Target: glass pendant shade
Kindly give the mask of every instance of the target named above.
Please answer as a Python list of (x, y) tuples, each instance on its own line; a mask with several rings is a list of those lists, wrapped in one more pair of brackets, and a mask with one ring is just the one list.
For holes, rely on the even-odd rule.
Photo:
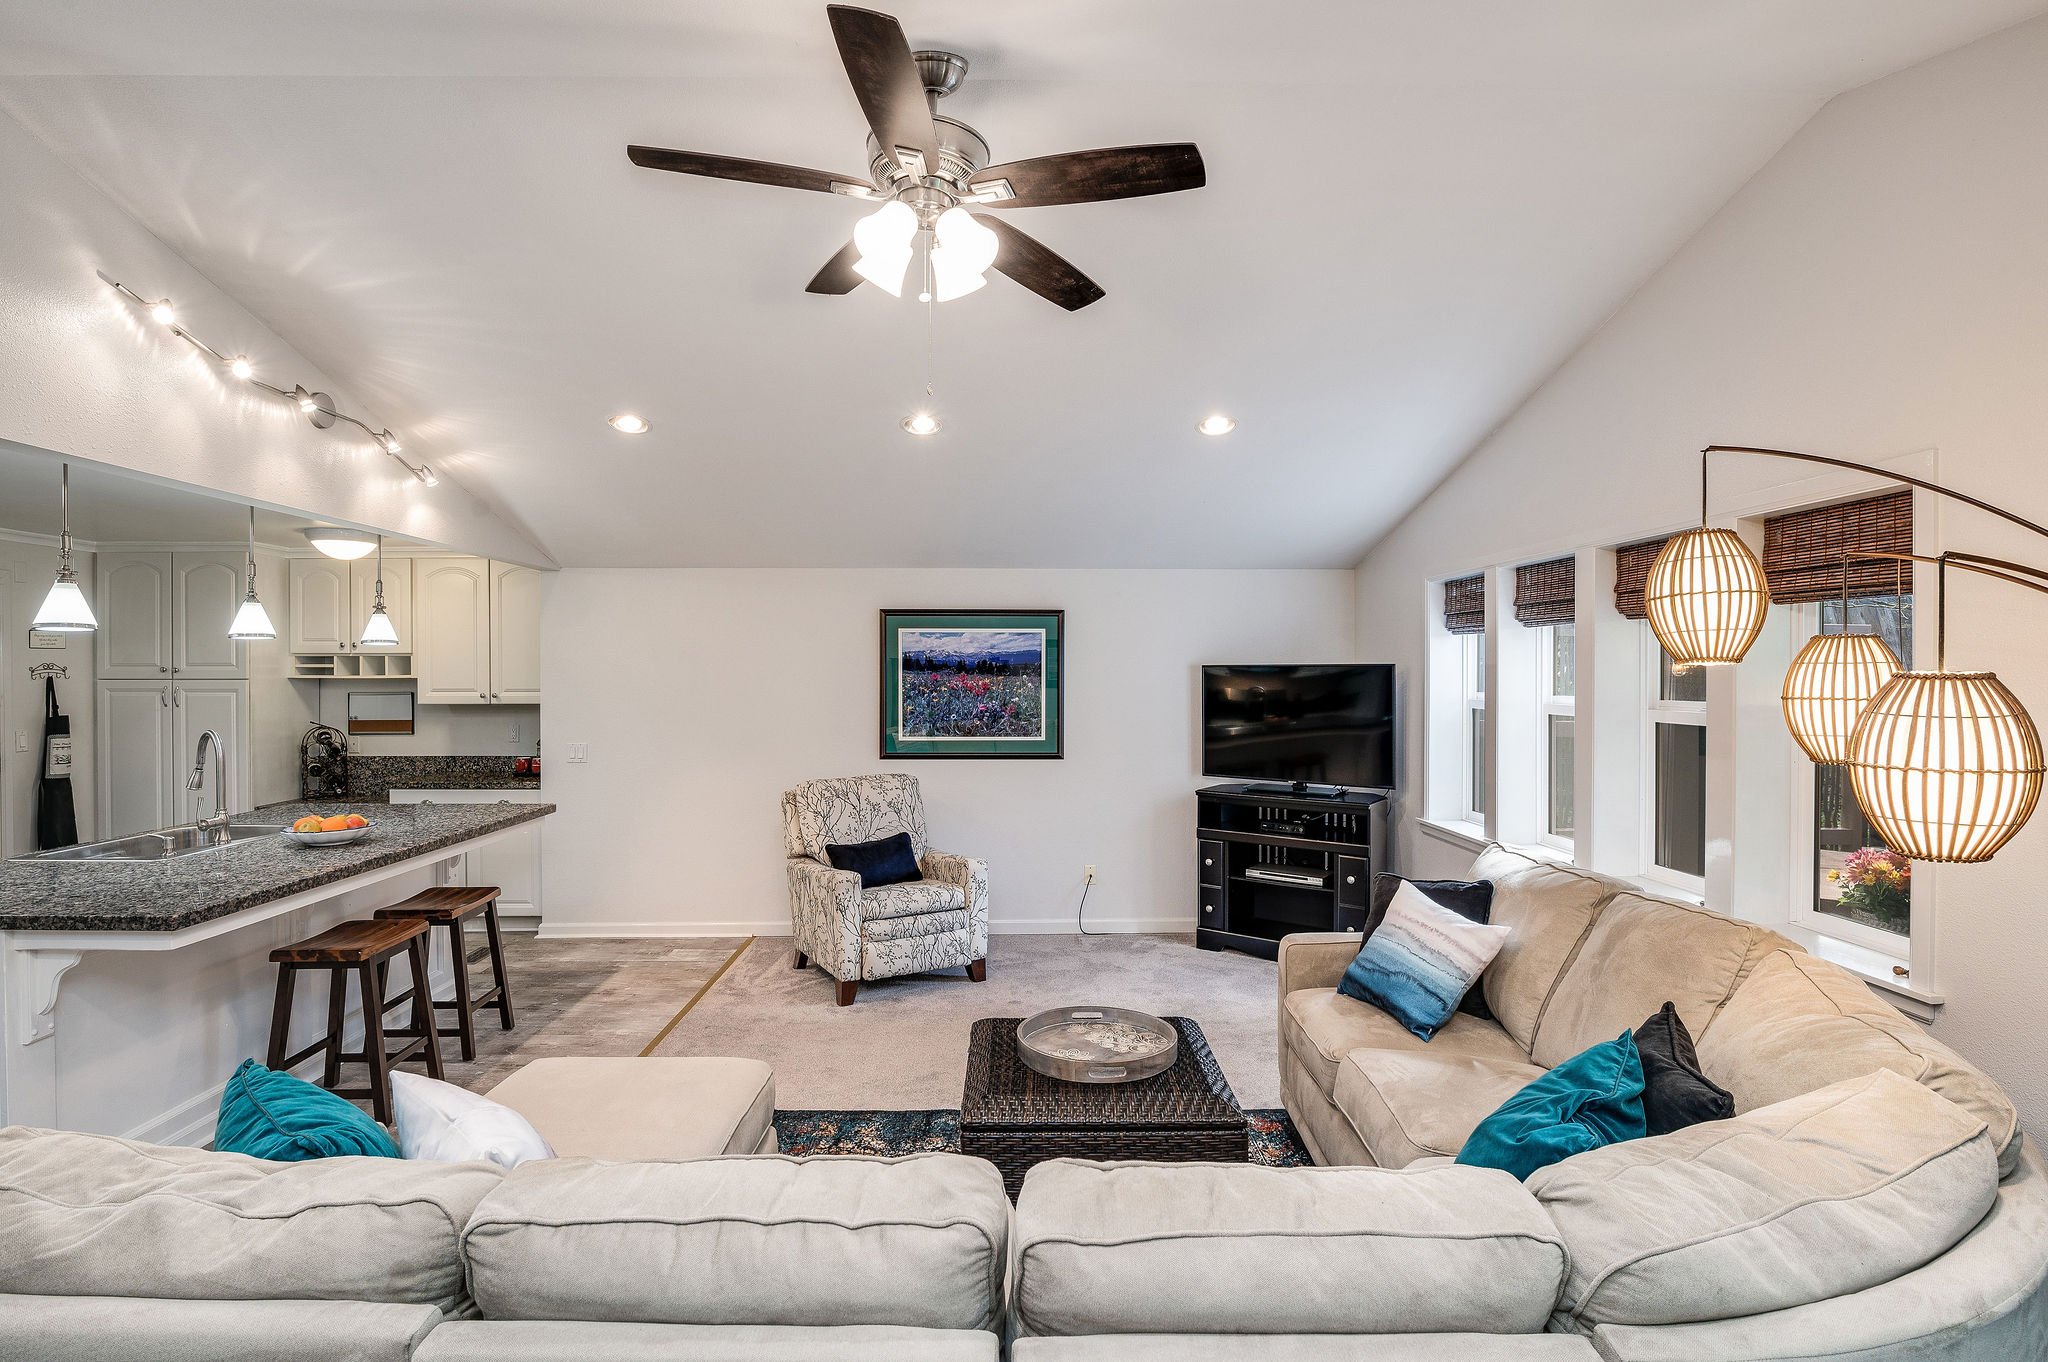
[(996, 234), (977, 220), (964, 208), (954, 207), (941, 214), (935, 225), (935, 245), (931, 253), (935, 301), (949, 301), (978, 289), (986, 283), (985, 272), (993, 263), (1000, 244)]
[(856, 273), (894, 296), (900, 296), (904, 277), (910, 261), (918, 224), (915, 212), (902, 202), (893, 200), (855, 225), (854, 241), (862, 256), (853, 266)]
[(1770, 603), (1764, 569), (1746, 544), (1733, 530), (1700, 527), (1669, 538), (1649, 569), (1644, 592), (1645, 609), (1655, 635), (1677, 667), (1739, 663), (1761, 631)]
[(1817, 635), (1804, 646), (1787, 671), (1781, 693), (1782, 710), (1791, 735), (1814, 763), (1841, 766), (1849, 760), (1852, 734), (1867, 705), (1901, 668), (1900, 659), (1880, 637), (1868, 633)]
[(278, 635), (261, 602), (252, 595), (244, 600), (230, 625), (228, 637), (235, 640), (258, 641), (274, 640)]
[(2044, 777), (2043, 749), (2036, 726), (2019, 699), (1992, 673), (1899, 672), (1876, 694), (1854, 731), (1848, 768), (1857, 802), (1891, 849), (1916, 860), (1969, 863), (1988, 860), (2027, 823), (2039, 799)]
[(360, 647), (398, 647), (399, 640), (394, 626), (382, 604), (374, 606), (358, 641)]
[(62, 567), (30, 626), (33, 630), (55, 632), (94, 632), (97, 627), (96, 619), (69, 565)]

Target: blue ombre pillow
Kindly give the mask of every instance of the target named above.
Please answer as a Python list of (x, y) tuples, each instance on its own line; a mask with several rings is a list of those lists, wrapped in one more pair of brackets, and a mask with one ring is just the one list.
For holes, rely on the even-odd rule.
[(1349, 967), (1338, 986), (1339, 993), (1379, 1007), (1424, 1041), (1430, 1040), (1456, 1010), (1463, 997), (1504, 944), (1510, 928), (1476, 923), (1432, 901), (1411, 883), (1403, 881), (1395, 891), (1384, 918)]

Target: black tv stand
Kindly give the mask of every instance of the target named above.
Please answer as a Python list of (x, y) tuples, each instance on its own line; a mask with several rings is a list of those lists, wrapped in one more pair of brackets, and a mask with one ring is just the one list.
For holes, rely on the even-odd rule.
[(1198, 899), (1197, 944), (1206, 949), (1232, 948), (1274, 959), (1282, 936), (1298, 932), (1363, 931), (1373, 873), (1389, 867), (1388, 805), (1386, 792), (1338, 789), (1331, 793), (1298, 793), (1288, 787), (1235, 782), (1198, 791)]
[(1298, 799), (1342, 800), (1346, 793), (1344, 787), (1328, 787), (1328, 793), (1319, 791), (1307, 782), (1297, 781), (1288, 784), (1246, 784), (1243, 788), (1244, 793), (1258, 795), (1280, 795)]

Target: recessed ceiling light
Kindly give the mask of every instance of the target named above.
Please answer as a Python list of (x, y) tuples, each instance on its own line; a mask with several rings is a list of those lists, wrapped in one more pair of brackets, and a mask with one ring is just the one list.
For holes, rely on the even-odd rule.
[(903, 419), (901, 426), (909, 433), (916, 436), (929, 436), (938, 432), (941, 426), (940, 420), (928, 412), (917, 412)]
[(1205, 435), (1218, 436), (1228, 434), (1236, 428), (1237, 423), (1233, 418), (1220, 414), (1213, 414), (1203, 419), (1198, 425), (1198, 430)]
[(620, 432), (635, 435), (645, 433), (651, 428), (650, 422), (638, 415), (630, 412), (620, 414), (608, 419), (608, 423)]
[(376, 535), (361, 531), (332, 527), (309, 527), (302, 532), (315, 548), (328, 557), (343, 560), (351, 560), (365, 557), (377, 547)]

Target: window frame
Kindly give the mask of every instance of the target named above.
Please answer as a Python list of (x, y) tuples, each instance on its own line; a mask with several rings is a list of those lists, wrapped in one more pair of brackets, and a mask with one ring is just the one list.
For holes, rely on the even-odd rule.
[[(1538, 626), (1535, 716), (1535, 822), (1537, 843), (1570, 856), (1576, 855), (1576, 835), (1564, 836), (1552, 830), (1551, 786), (1552, 770), (1551, 720), (1556, 717), (1571, 718), (1574, 724), (1574, 751), (1578, 741), (1576, 721), (1576, 680), (1573, 695), (1559, 696), (1553, 688), (1555, 649), (1558, 629), (1565, 627), (1573, 628), (1574, 674), (1576, 678), (1576, 623), (1570, 626), (1548, 625)], [(1578, 794), (1575, 768), (1572, 773), (1575, 824), (1577, 820)]]
[(1460, 723), (1460, 783), (1459, 816), (1466, 822), (1483, 827), (1488, 823), (1485, 802), (1484, 764), (1487, 754), (1475, 731), (1475, 719), (1491, 720), (1488, 712), (1485, 646), (1487, 636), (1482, 632), (1458, 635), (1461, 702)]
[[(1657, 727), (1664, 723), (1709, 728), (1707, 701), (1672, 701), (1662, 697), (1662, 666), (1665, 651), (1646, 620), (1640, 622), (1642, 695), (1640, 738), (1640, 877), (1668, 890), (1673, 890), (1703, 903), (1706, 895), (1705, 875), (1694, 876), (1657, 863)], [(1712, 794), (1702, 800), (1703, 824), (1707, 815)]]

